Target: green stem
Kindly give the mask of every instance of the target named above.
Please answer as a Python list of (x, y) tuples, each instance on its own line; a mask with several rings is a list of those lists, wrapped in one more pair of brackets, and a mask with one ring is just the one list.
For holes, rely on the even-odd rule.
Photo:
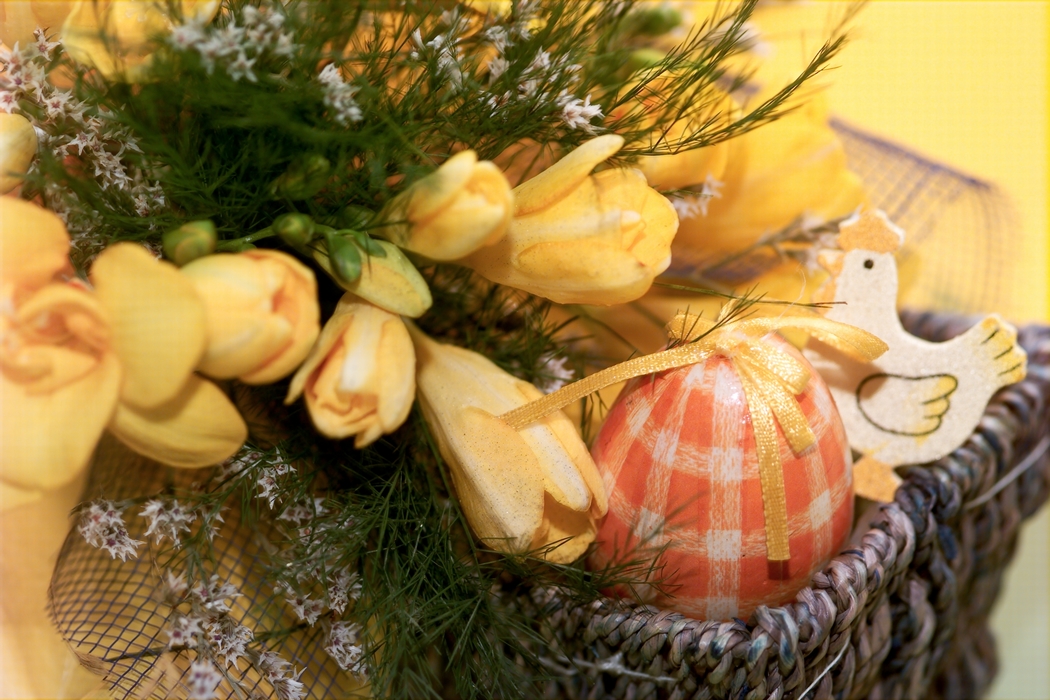
[(258, 231), (236, 239), (225, 240), (218, 244), (217, 249), (218, 251), (238, 250), (241, 245), (254, 242), (254, 241), (272, 237), (276, 235), (269, 226)]

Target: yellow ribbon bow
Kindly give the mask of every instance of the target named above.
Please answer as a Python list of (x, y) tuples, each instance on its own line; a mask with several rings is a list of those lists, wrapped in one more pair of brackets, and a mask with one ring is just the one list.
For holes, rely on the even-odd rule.
[(743, 387), (754, 430), (759, 464), (766, 532), (767, 559), (772, 562), (787, 562), (790, 558), (785, 487), (776, 434), (776, 422), (780, 425), (789, 444), (796, 456), (813, 445), (816, 439), (794, 397), (802, 393), (808, 384), (811, 372), (800, 360), (766, 341), (770, 333), (786, 328), (801, 330), (859, 361), (871, 362), (889, 349), (882, 340), (862, 329), (820, 317), (788, 316), (725, 321), (732, 308), (726, 307), (716, 323), (691, 314), (678, 314), (667, 326), (668, 336), (682, 345), (617, 364), (504, 414), (499, 417), (517, 430), (604, 387), (633, 378), (701, 362), (714, 355), (724, 356), (732, 362)]

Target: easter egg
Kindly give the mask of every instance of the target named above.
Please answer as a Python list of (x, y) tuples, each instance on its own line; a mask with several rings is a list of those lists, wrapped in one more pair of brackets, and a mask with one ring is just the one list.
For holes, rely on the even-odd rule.
[[(735, 364), (724, 356), (715, 355), (700, 363), (630, 380), (616, 399), (591, 450), (609, 495), (609, 511), (599, 530), (592, 566), (655, 558), (662, 586), (631, 589), (642, 601), (701, 619), (747, 618), (758, 605), (778, 606), (789, 602), (844, 545), (850, 533), (853, 512), (852, 461), (843, 425), (829, 389), (814, 370), (804, 391), (794, 397), (817, 441), (796, 455), (777, 424), (776, 433), (784, 479), (790, 558), (786, 563), (767, 560), (765, 514), (756, 441), (746, 396)], [(777, 336), (767, 341), (809, 366), (797, 351)]]

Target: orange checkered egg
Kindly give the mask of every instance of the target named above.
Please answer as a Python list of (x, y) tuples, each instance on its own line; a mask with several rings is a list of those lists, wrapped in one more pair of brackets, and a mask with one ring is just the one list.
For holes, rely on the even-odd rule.
[[(816, 437), (816, 443), (796, 456), (777, 427), (786, 491), (790, 555), (787, 565), (767, 561), (763, 500), (755, 438), (744, 391), (731, 360), (716, 355), (705, 362), (631, 380), (617, 398), (591, 450), (609, 495), (609, 512), (599, 531), (592, 566), (660, 555), (658, 576), (669, 595), (635, 589), (649, 603), (701, 619), (747, 618), (758, 605), (778, 606), (789, 602), (845, 544), (852, 526), (853, 499), (851, 473), (852, 461), (842, 421), (826, 385), (814, 370), (806, 390), (795, 398)], [(786, 341), (776, 338), (770, 341), (806, 362)]]

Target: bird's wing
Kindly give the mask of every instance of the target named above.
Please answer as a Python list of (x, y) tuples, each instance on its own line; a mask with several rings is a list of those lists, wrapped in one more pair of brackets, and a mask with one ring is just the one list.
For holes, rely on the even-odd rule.
[(918, 437), (931, 435), (941, 428), (943, 418), (950, 408), (949, 398), (958, 386), (958, 379), (952, 374), (937, 374), (914, 377), (881, 373), (868, 376), (857, 386), (856, 401), (861, 413), (868, 422), (883, 432), (899, 435)]

